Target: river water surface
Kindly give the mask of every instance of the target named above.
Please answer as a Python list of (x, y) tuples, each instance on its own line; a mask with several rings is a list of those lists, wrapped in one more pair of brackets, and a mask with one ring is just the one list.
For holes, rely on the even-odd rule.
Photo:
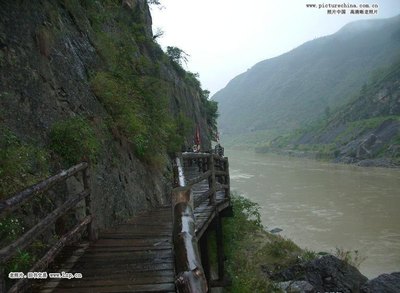
[(338, 248), (349, 250), (358, 250), (360, 255), (367, 258), (360, 266), (361, 273), (371, 278), (383, 273), (400, 271), (400, 169), (368, 168), (320, 162), (306, 159), (292, 158), (268, 154), (257, 154), (253, 152), (226, 150), (226, 154), (229, 158), (232, 190), (243, 194), (260, 205), (263, 224), (270, 230), (277, 227), (284, 230), (279, 234), (289, 238), (302, 247), (316, 251), (333, 252)]

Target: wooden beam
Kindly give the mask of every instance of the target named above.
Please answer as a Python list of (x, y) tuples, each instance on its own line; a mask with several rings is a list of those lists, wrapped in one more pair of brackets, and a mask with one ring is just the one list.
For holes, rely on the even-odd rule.
[(0, 250), (0, 262), (5, 263), (11, 258), (19, 251), (25, 248), (31, 244), (36, 238), (53, 224), (59, 217), (63, 215), (72, 208), (89, 194), (87, 190), (85, 190), (80, 193), (76, 195), (68, 200), (62, 205), (55, 210), (50, 213), (42, 220), (17, 240), (11, 244), (5, 247)]
[(183, 159), (192, 159), (207, 158), (211, 156), (211, 154), (209, 153), (197, 153), (189, 152), (185, 152), (181, 154)]
[(86, 169), (89, 163), (83, 162), (72, 167), (67, 170), (64, 170), (57, 174), (44, 180), (37, 184), (31, 186), (22, 191), (15, 194), (9, 198), (0, 202), (0, 217), (3, 217), (10, 212), (14, 210), (19, 206), (28, 200), (32, 197), (48, 189), (56, 183), (66, 179), (71, 176), (82, 170)]
[(216, 176), (223, 176), (227, 175), (227, 172), (226, 171), (222, 171), (216, 170), (215, 173)]
[(217, 154), (213, 154), (214, 159), (222, 161), (226, 161), (228, 159), (226, 157), (222, 157)]
[(187, 187), (191, 187), (195, 184), (200, 182), (210, 177), (211, 175), (212, 177), (212, 170), (210, 170), (197, 177), (189, 181), (186, 185)]

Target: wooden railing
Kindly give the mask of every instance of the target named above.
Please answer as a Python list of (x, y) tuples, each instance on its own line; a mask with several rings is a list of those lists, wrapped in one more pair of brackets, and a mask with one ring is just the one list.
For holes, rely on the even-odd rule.
[[(229, 174), (229, 166), (228, 159), (212, 153), (181, 153), (177, 155), (175, 165), (175, 183), (176, 187), (173, 190), (172, 200), (173, 214), (173, 239), (175, 255), (175, 267), (176, 277), (175, 282), (178, 292), (208, 292), (208, 287), (204, 271), (201, 262), (196, 234), (195, 220), (193, 210), (199, 203), (195, 203), (192, 195), (191, 188), (196, 184), (208, 179), (209, 189), (200, 195), (201, 201), (208, 200), (211, 206), (217, 206), (217, 191), (224, 190), (224, 200), (229, 200), (230, 193)], [(187, 166), (195, 166), (199, 168), (199, 176), (186, 182), (184, 177), (183, 168), (184, 163)]]
[[(64, 246), (71, 242), (72, 239), (86, 228), (88, 234), (89, 240), (94, 241), (97, 237), (93, 225), (93, 217), (91, 211), (88, 167), (88, 163), (84, 162), (74, 166), (22, 191), (7, 199), (0, 202), (0, 220), (26, 202), (49, 189), (57, 183), (64, 181), (68, 178), (82, 171), (83, 191), (71, 197), (60, 206), (49, 214), (32, 228), (11, 244), (5, 247), (0, 249), (0, 292), (5, 292), (5, 278), (9, 276), (4, 276), (4, 265), (19, 252), (27, 247), (39, 236), (50, 228), (61, 217), (85, 198), (85, 211), (86, 217), (79, 223), (69, 231), (60, 237), (58, 241), (54, 244), (40, 260), (36, 262), (30, 270), (30, 272), (43, 272), (54, 259)], [(29, 279), (25, 277), (16, 282), (7, 292), (20, 292), (25, 289)]]

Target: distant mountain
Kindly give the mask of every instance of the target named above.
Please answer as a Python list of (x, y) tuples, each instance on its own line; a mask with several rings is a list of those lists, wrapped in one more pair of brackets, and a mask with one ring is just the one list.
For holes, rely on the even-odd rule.
[(356, 21), (345, 26), (335, 34), (310, 41), (280, 56), (259, 62), (246, 72), (239, 75), (230, 81), (226, 87), (215, 94), (212, 98), (219, 102), (219, 127), (224, 139), (229, 138), (230, 143), (239, 144), (244, 142), (252, 144), (263, 143), (278, 135), (284, 134), (314, 122), (333, 110), (349, 101), (354, 93), (367, 81), (372, 71), (383, 66), (390, 65), (400, 53), (400, 15), (389, 19)]
[(273, 151), (298, 156), (305, 156), (317, 158), (331, 159), (337, 162), (354, 163), (365, 166), (400, 166), (400, 59), (387, 68), (375, 71), (370, 81), (361, 88), (353, 100), (331, 113), (326, 113), (327, 117), (305, 129), (295, 131), (288, 135), (277, 137), (255, 150), (261, 152)]

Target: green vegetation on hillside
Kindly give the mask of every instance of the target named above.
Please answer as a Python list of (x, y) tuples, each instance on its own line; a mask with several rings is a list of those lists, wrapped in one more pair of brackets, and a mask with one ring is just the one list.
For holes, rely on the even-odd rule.
[(18, 191), (24, 187), (32, 184), (49, 175), (49, 154), (42, 148), (38, 147), (36, 143), (32, 142), (23, 142), (17, 138), (16, 134), (0, 123), (0, 199), (1, 199), (10, 194)]
[(390, 158), (395, 165), (400, 159), (400, 104), (398, 100), (399, 91), (398, 84), (400, 80), (400, 58), (390, 66), (374, 71), (368, 83), (364, 84), (348, 104), (335, 109), (323, 119), (305, 128), (297, 130), (289, 134), (277, 137), (256, 148), (257, 152), (280, 151), (306, 153), (320, 159), (340, 159), (340, 157), (349, 157), (356, 161), (364, 159), (385, 158)]
[(54, 124), (51, 129), (50, 136), (51, 141), (50, 146), (51, 150), (52, 150), (63, 159), (67, 166), (71, 166), (82, 161), (86, 161), (94, 163), (100, 150), (101, 144), (96, 136), (93, 128), (88, 121), (80, 117), (75, 117)]

